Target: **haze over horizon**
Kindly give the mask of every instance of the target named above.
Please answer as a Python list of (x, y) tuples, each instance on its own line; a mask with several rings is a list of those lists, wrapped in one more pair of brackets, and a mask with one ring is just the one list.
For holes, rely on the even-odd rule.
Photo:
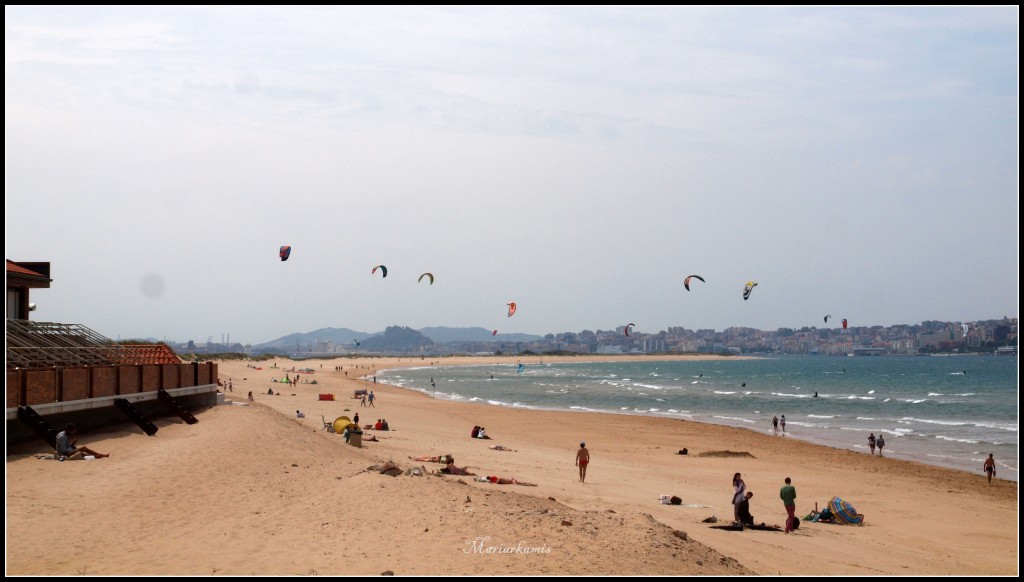
[[(232, 338), (255, 345), (298, 331), (343, 326), (374, 333), (390, 325), (472, 327), (535, 335), (636, 324), (637, 334), (665, 329), (821, 327), (825, 313), (859, 326), (987, 320), (1019, 316), (1019, 7), (896, 8), (484, 7), (7, 7), (5, 11), (5, 250), (8, 260), (51, 262), (52, 288), (32, 291), (36, 320), (84, 324), (109, 337)], [(746, 281), (759, 282), (748, 301), (741, 299)], [(683, 279), (692, 273), (705, 277), (684, 290)], [(280, 245), (292, 245), (289, 261), (277, 258)], [(435, 274), (435, 284), (416, 283), (423, 271)], [(369, 273), (378, 264), (388, 265), (387, 278)]]

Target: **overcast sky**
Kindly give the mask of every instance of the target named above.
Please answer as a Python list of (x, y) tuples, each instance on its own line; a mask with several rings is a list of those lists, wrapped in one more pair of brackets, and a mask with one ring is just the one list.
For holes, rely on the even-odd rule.
[[(374, 333), (388, 326), (474, 326), (529, 333), (607, 329), (633, 322), (637, 334), (678, 326), (693, 328), (821, 326), (826, 313), (857, 326), (1017, 317), (1019, 302), (1019, 8), (108, 8), (7, 7), (5, 13), (5, 238), (7, 259), (52, 262), (52, 288), (33, 292), (34, 320), (84, 324), (107, 336), (263, 342), (291, 332), (338, 326)], [(741, 299), (745, 281), (760, 282), (748, 302)], [(692, 273), (706, 278), (684, 291), (683, 278)], [(434, 286), (416, 280), (426, 270), (437, 277)], [(282, 244), (293, 246), (287, 263), (277, 257)], [(389, 268), (386, 280), (370, 272), (379, 263)], [(520, 307), (514, 317), (505, 317), (509, 300)]]

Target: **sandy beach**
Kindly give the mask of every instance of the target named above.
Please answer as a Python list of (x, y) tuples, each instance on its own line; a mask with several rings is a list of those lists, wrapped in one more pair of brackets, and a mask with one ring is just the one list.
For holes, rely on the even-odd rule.
[[(1016, 575), (1018, 571), (1018, 483), (997, 478), (990, 487), (983, 475), (872, 456), (744, 430), (678, 420), (588, 413), (530, 411), (436, 400), (419, 393), (360, 379), (386, 368), (431, 365), (418, 357), (278, 361), (219, 363), (219, 377), (233, 382), (228, 405), (197, 411), (198, 424), (189, 426), (175, 418), (159, 419), (157, 436), (148, 437), (129, 423), (82, 434), (81, 443), (113, 455), (105, 460), (61, 462), (37, 458), (49, 450), (40, 442), (7, 448), (7, 575), (370, 575), (390, 571), (397, 575), (457, 574), (910, 575)], [(778, 491), (787, 475), (797, 488), (797, 515), (803, 515), (837, 495), (851, 502), (866, 518), (862, 527), (804, 522), (795, 533), (719, 530), (702, 521), (710, 516), (731, 520), (732, 474), (743, 473), (756, 522), (783, 525), (785, 513)], [(538, 484), (534, 487), (473, 482), (472, 477), (383, 475), (366, 468), (390, 460), (403, 469), (423, 466), (430, 472), (441, 464), (409, 460), (411, 456), (444, 454), (479, 475), (496, 475)], [(386, 417), (392, 431), (366, 431), (362, 448), (347, 446), (341, 436), (323, 431), (321, 422), (357, 412), (362, 424)], [(529, 362), (537, 357), (435, 358), (436, 365)], [(272, 383), (293, 368), (314, 368), (317, 385)], [(579, 482), (574, 460), (579, 441), (586, 440), (592, 459), (585, 485)], [(372, 389), (377, 397), (373, 409), (350, 397), (359, 388)], [(473, 425), (485, 425), (492, 440), (470, 439)], [(662, 493), (682, 497), (682, 507), (659, 504)], [(319, 393), (334, 393), (336, 401), (318, 401)], [(743, 457), (717, 456), (721, 451), (748, 453)], [(515, 452), (489, 449), (500, 444)]]

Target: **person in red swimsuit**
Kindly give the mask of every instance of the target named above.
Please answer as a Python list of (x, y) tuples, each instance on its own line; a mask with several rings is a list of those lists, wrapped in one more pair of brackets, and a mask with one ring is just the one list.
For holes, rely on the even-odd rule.
[(585, 442), (581, 442), (579, 450), (577, 451), (576, 460), (576, 464), (579, 468), (579, 479), (581, 483), (585, 483), (587, 465), (589, 464), (590, 459), (590, 455)]

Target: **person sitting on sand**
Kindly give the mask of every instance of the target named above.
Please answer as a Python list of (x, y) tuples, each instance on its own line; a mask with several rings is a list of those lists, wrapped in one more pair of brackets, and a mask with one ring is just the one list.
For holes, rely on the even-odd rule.
[(378, 418), (376, 422), (373, 426), (374, 430), (382, 430), (382, 420)]
[(496, 484), (510, 484), (526, 486), (538, 486), (536, 484), (520, 481), (513, 477), (511, 478), (503, 478), (495, 476), (488, 476), (486, 477), (479, 477), (475, 480), (482, 482), (488, 482)]
[(390, 430), (389, 425), (386, 419), (382, 419), (381, 422), (381, 430), (385, 431), (389, 431)]
[(299, 410), (296, 411), (296, 416), (298, 419), (302, 419), (305, 418), (305, 414)]
[(110, 455), (96, 452), (84, 446), (80, 447), (76, 446), (77, 430), (74, 424), (67, 424), (65, 430), (56, 435), (56, 449), (59, 456), (60, 460), (71, 459), (80, 459), (86, 456), (91, 456), (97, 458), (102, 458), (109, 457)]
[(490, 437), (486, 434), (486, 431), (484, 427), (480, 427), (480, 430), (479, 430), (476, 438), (483, 439), (488, 439), (489, 441)]
[(476, 426), (474, 426), (471, 432), (471, 438), (477, 438), (480, 430), (480, 428), (477, 424)]

